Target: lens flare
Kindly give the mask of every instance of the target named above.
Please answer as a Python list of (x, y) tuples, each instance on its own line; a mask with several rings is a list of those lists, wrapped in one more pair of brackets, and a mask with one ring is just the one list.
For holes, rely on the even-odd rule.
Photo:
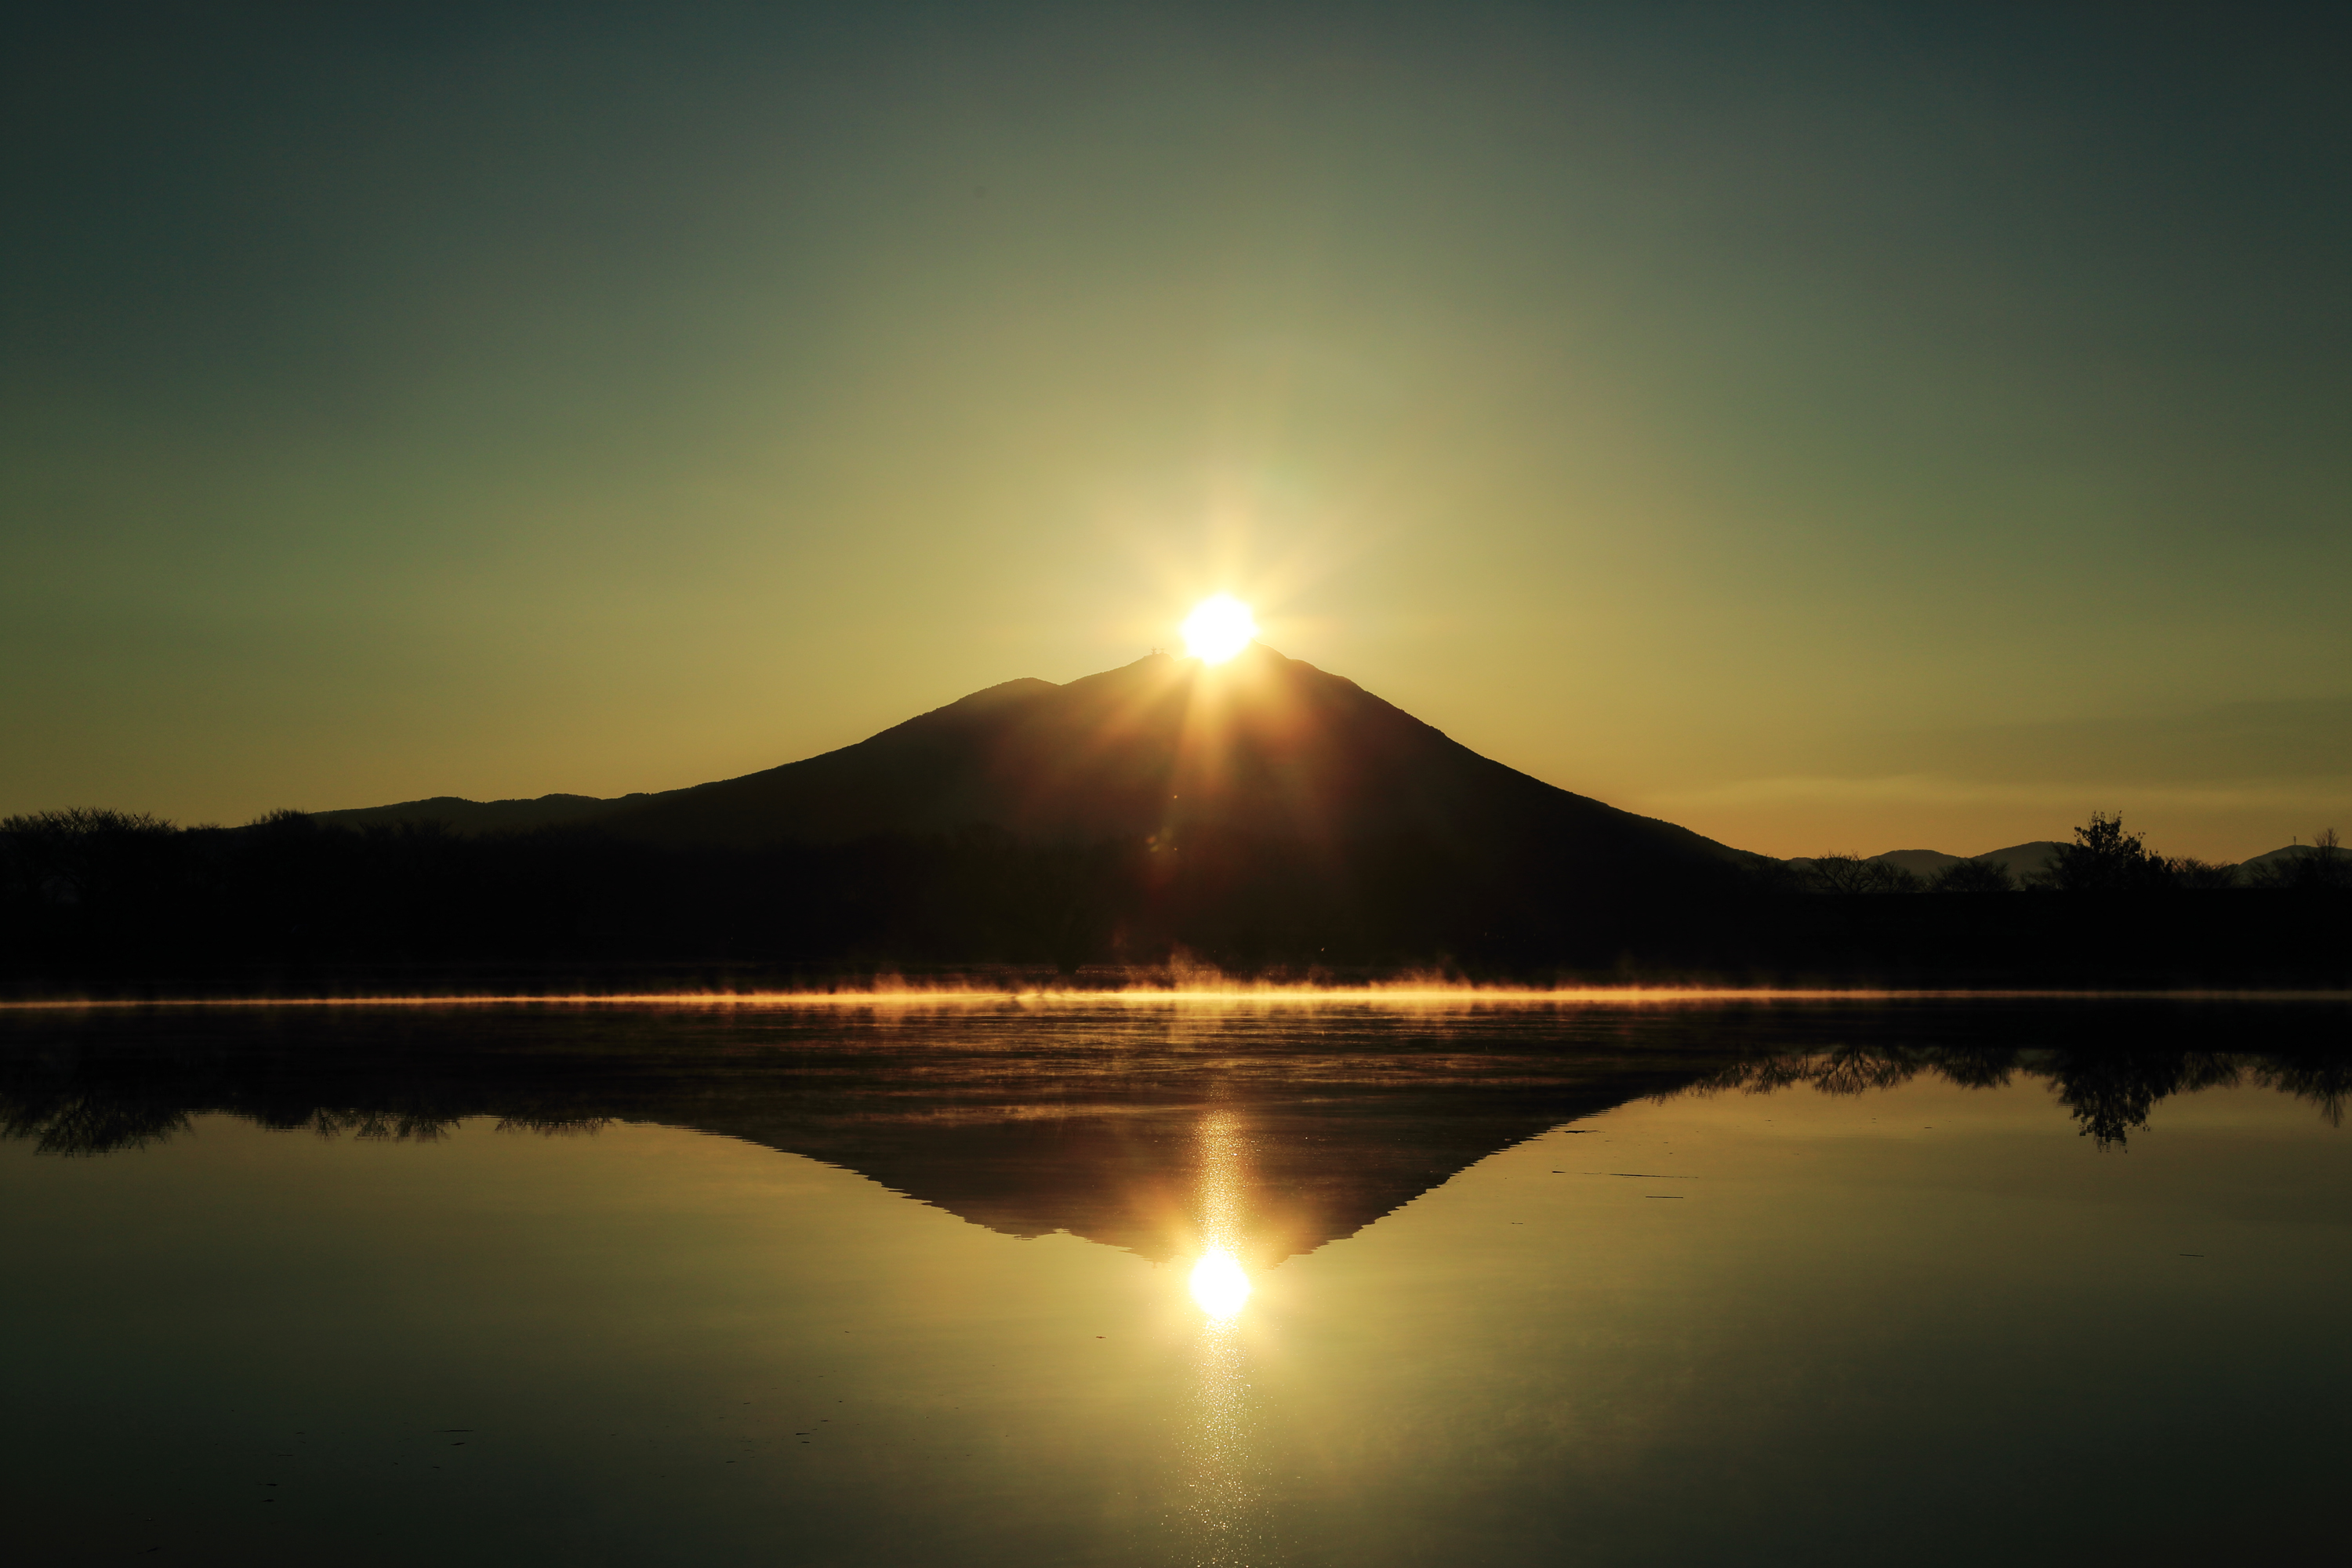
[(1190, 1277), (1190, 1292), (1202, 1309), (1214, 1318), (1228, 1319), (1237, 1314), (1252, 1292), (1251, 1283), (1233, 1254), (1222, 1247), (1213, 1247), (1200, 1258)]
[(1181, 627), (1188, 654), (1209, 664), (1219, 664), (1233, 658), (1250, 644), (1259, 632), (1249, 606), (1228, 595), (1219, 594), (1198, 604)]

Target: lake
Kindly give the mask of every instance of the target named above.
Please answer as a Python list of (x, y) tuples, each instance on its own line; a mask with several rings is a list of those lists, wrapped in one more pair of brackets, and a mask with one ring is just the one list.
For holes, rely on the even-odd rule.
[(2352, 1009), (2338, 1000), (1502, 999), (1445, 994), (1352, 997), (1181, 995), (0, 1010), (0, 1326), (7, 1389), (0, 1461), (16, 1563), (1276, 1564), (2196, 1562), (2333, 1557), (2352, 1432), (2352, 1139), (2341, 1130)]

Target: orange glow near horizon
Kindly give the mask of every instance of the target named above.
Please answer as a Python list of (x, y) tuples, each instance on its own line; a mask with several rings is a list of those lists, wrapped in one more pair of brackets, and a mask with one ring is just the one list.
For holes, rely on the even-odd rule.
[(2342, 991), (2253, 991), (2206, 988), (2101, 990), (2057, 988), (1947, 989), (1634, 985), (1492, 986), (1426, 977), (1348, 985), (1184, 977), (1139, 978), (1117, 986), (1016, 986), (987, 984), (877, 984), (823, 990), (355, 994), (337, 996), (84, 997), (0, 999), (0, 1013), (101, 1010), (402, 1007), (633, 1007), (798, 1008), (1155, 1005), (1359, 1006), (1402, 1008), (1702, 1005), (1732, 1004), (2096, 998), (2106, 1000), (2232, 1001), (2273, 1003), (2347, 1002)]

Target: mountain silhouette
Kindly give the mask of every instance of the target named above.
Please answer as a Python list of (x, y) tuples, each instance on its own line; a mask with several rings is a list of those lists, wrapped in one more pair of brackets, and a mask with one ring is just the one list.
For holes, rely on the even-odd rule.
[(731, 780), (607, 801), (567, 795), (481, 804), (444, 798), (319, 816), (331, 824), (438, 821), (467, 834), (587, 821), (617, 837), (653, 843), (753, 848), (784, 842), (838, 843), (881, 836), (923, 836), (985, 825), (1031, 843), (1164, 842), (1206, 827), (1293, 844), (1333, 846), (1409, 834), (1450, 852), (1499, 851), (1531, 839), (1609, 862), (1740, 864), (1753, 858), (1674, 825), (1633, 815), (1556, 787), (1480, 755), (1345, 679), (1255, 644), (1224, 666), (1160, 654), (1064, 685), (1023, 679), (991, 687), (840, 750)]
[[(845, 977), (1015, 970), (1095, 978), (1204, 965), (1235, 975), (1334, 978), (1438, 972), (1488, 980), (1691, 979), (1889, 984), (2337, 984), (2343, 969), (2336, 904), (2137, 899), (2085, 920), (2082, 904), (1947, 899), (1802, 897), (1801, 871), (1561, 789), (1487, 759), (1343, 678), (1255, 645), (1223, 666), (1157, 655), (1064, 685), (1022, 679), (993, 686), (839, 750), (734, 779), (611, 800), (572, 795), (482, 803), (439, 799), (315, 816), (282, 812), (238, 828), (183, 829), (99, 812), (0, 824), (0, 981), (55, 994), (485, 988), (501, 973), (527, 990), (658, 976), (652, 989), (826, 984)], [(1978, 858), (2036, 868), (2053, 845), (2035, 842)]]

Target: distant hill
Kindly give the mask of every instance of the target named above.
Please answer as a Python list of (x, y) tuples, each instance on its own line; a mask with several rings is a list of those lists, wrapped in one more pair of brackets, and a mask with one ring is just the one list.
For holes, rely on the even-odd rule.
[(730, 780), (607, 801), (569, 795), (479, 804), (448, 797), (318, 816), (330, 824), (436, 820), (467, 834), (590, 821), (613, 837), (660, 845), (753, 848), (785, 843), (837, 844), (881, 836), (928, 836), (987, 826), (1032, 843), (1160, 842), (1207, 828), (1313, 847), (1410, 835), (1447, 850), (1504, 856), (1532, 843), (1592, 865), (1747, 864), (1755, 858), (1672, 824), (1627, 813), (1544, 783), (1482, 756), (1344, 679), (1255, 644), (1223, 667), (1159, 655), (1064, 685), (1023, 679), (991, 687), (838, 751)]
[[(1910, 849), (1889, 851), (1865, 858), (1894, 864), (1927, 880), (1965, 858), (2003, 866), (2021, 885), (2048, 870), (2061, 845), (2055, 841), (2039, 839), (1965, 858), (1928, 849)], [(2276, 869), (2321, 853), (2315, 846), (2294, 844), (2250, 858), (2238, 865), (2239, 881), (2244, 882), (2248, 875), (2261, 869)], [(1815, 863), (1811, 858), (1793, 858), (1784, 863), (1798, 869), (1810, 869)]]
[[(2257, 867), (2279, 866), (2315, 856), (2322, 852), (2317, 846), (2296, 843), (2253, 857), (2240, 864), (2242, 870)], [(2339, 857), (2352, 853), (2338, 847), (2336, 852)]]
[(382, 806), (340, 810), (313, 814), (319, 820), (347, 826), (385, 826), (404, 822), (438, 822), (464, 835), (512, 831), (593, 819), (650, 796), (640, 794), (610, 800), (570, 794), (551, 794), (533, 798), (477, 802), (455, 796), (439, 796)]
[[(2055, 841), (2041, 840), (2016, 845), (1970, 857), (1963, 857), (1930, 849), (1903, 849), (1885, 852), (1864, 858), (1894, 865), (1927, 880), (1950, 867), (1969, 859), (2001, 866), (2020, 883), (2046, 870), (2060, 846)], [(1811, 858), (1792, 858), (1784, 863), (1798, 869), (1810, 869), (1815, 862)]]
[(1906, 849), (1885, 852), (1870, 858), (1895, 865), (1925, 879), (1931, 878), (1948, 867), (1960, 863), (1963, 858), (1930, 849)]
[(2000, 865), (2021, 883), (2048, 870), (2061, 846), (2057, 841), (2038, 839), (1983, 853), (1969, 858), (1979, 861)]

